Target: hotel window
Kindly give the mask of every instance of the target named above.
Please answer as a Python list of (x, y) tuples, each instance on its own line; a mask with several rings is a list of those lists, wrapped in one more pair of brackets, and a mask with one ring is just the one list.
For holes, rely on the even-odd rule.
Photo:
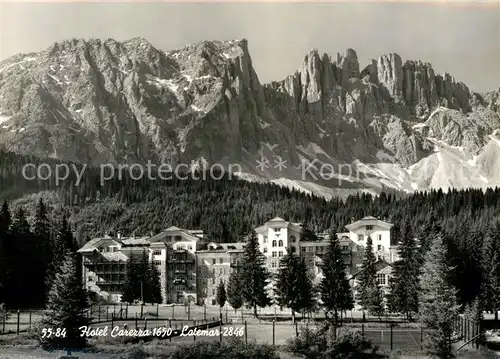
[(293, 235), (291, 236), (290, 237), (290, 242), (293, 243), (296, 241), (296, 237)]
[(175, 236), (175, 241), (180, 241), (181, 240), (181, 236)]
[(371, 231), (369, 230), (373, 230), (373, 225), (366, 225), (366, 230)]
[(279, 251), (278, 254), (279, 257), (282, 257), (283, 256), (283, 252), (281, 251)]
[(364, 239), (364, 238), (363, 234), (359, 234), (358, 237), (358, 241), (363, 241)]
[(382, 250), (382, 246), (381, 245), (377, 245), (377, 250), (380, 251)]
[(378, 285), (385, 285), (386, 283), (386, 275), (384, 274), (378, 274), (377, 277), (377, 281)]
[(277, 252), (275, 251), (272, 252), (272, 257), (276, 257), (277, 256)]
[(222, 264), (223, 264), (223, 258), (219, 258), (219, 263)]
[(162, 255), (161, 250), (155, 250), (153, 253), (153, 255), (161, 255), (161, 253)]
[(263, 249), (263, 253), (267, 253), (268, 250), (267, 247), (264, 247)]
[(274, 231), (276, 232), (280, 232), (281, 230), (281, 228), (275, 228)]
[(276, 247), (277, 243), (276, 239), (275, 241), (274, 239), (272, 242), (272, 247)]
[(301, 251), (304, 252), (306, 251), (306, 247), (301, 247)]
[(215, 265), (216, 263), (216, 259), (212, 259), (212, 264)]
[(291, 253), (295, 253), (296, 252), (296, 248), (295, 247), (291, 247)]
[(212, 278), (212, 285), (216, 284), (215, 283), (215, 278)]
[(212, 289), (212, 295), (215, 295), (215, 289)]
[(377, 237), (380, 242), (382, 239), (382, 235), (380, 234), (378, 234)]
[(276, 268), (277, 267), (277, 263), (276, 262), (272, 262), (271, 265), (272, 268)]
[(349, 246), (347, 245), (343, 245), (342, 247), (342, 251), (347, 252), (349, 250)]
[(278, 245), (279, 247), (283, 247), (283, 241), (281, 240), (279, 240)]
[(154, 261), (154, 264), (158, 266), (159, 266), (163, 263), (160, 261)]

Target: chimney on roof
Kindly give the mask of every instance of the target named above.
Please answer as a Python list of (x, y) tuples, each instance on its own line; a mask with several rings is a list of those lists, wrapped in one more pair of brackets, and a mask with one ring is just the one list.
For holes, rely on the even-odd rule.
[(121, 238), (121, 234), (118, 230), (117, 235), (117, 239), (120, 240)]

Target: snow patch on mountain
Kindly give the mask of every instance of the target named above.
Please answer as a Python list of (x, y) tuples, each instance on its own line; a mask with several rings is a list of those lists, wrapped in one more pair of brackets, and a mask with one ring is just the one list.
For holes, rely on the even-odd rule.
[(25, 58), (21, 60), (14, 63), (12, 63), (1, 68), (0, 69), (0, 73), (5, 72), (3, 71), (14, 67), (18, 65), (18, 66), (22, 67), (22, 64), (28, 62), (35, 61), (38, 59), (35, 57), (25, 57)]
[(6, 122), (11, 119), (12, 116), (4, 116), (0, 115), (0, 124), (4, 122)]

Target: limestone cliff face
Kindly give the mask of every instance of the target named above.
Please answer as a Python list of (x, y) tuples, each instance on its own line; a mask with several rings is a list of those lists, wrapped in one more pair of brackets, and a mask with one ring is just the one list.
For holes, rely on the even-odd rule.
[(312, 49), (295, 72), (283, 80), (262, 85), (253, 67), (247, 41), (205, 41), (167, 52), (160, 51), (144, 39), (136, 38), (124, 42), (76, 39), (57, 43), (42, 52), (15, 56), (0, 63), (0, 146), (12, 151), (94, 164), (107, 163), (160, 162), (179, 163), (200, 162), (241, 163), (247, 172), (255, 171), (255, 159), (266, 152), (287, 159), (289, 172), (277, 174), (270, 170), (259, 175), (297, 177), (291, 165), (297, 166), (303, 159), (319, 159), (321, 163), (337, 164), (361, 162), (367, 164), (394, 163), (406, 168), (430, 156), (435, 149), (432, 141), (440, 141), (463, 149), (473, 155), (479, 153), (488, 141), (488, 135), (500, 127), (500, 89), (486, 94), (476, 94), (447, 74), (437, 75), (430, 64), (419, 61), (403, 61), (398, 54), (382, 55), (361, 68), (355, 51), (351, 48), (333, 58)]
[(256, 119), (265, 115), (265, 108), (263, 90), (253, 69), (246, 41), (218, 42), (203, 42), (167, 53), (157, 50), (145, 40), (136, 38), (122, 43), (111, 40), (74, 40), (58, 43), (41, 53), (9, 59), (0, 66), (0, 86), (2, 126), (1, 141), (7, 149), (92, 163), (155, 160), (179, 161), (203, 156), (209, 161), (214, 161), (229, 153), (238, 158), (242, 147), (253, 149), (257, 148), (255, 129)]

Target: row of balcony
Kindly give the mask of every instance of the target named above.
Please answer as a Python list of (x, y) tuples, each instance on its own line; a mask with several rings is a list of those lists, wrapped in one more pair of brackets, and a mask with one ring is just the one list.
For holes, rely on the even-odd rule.
[(107, 280), (109, 281), (101, 281), (95, 282), (98, 286), (115, 285), (120, 285), (124, 283), (124, 281), (113, 280), (111, 281)]

